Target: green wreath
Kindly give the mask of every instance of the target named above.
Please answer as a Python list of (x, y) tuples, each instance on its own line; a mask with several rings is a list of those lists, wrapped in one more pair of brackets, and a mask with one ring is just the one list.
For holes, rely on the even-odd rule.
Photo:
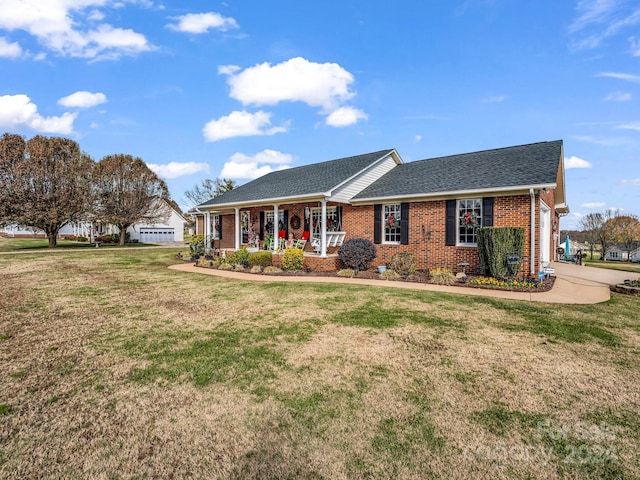
[(301, 224), (301, 220), (299, 216), (297, 215), (293, 215), (291, 218), (289, 223), (290, 223), (291, 228), (295, 230), (299, 229)]

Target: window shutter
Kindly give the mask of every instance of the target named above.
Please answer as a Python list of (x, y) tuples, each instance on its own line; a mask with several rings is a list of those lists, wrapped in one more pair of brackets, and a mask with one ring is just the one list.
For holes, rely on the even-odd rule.
[(220, 215), (218, 217), (218, 225), (219, 223), (218, 232), (218, 239), (221, 240), (222, 238), (222, 233), (223, 217), (224, 216)]
[(265, 212), (260, 210), (259, 217), (260, 224), (259, 229), (259, 238), (260, 240), (264, 240), (264, 236), (265, 218)]
[(382, 238), (382, 204), (374, 204), (374, 244), (381, 244)]
[(485, 197), (482, 201), (482, 227), (492, 227), (493, 225), (494, 197)]
[(456, 246), (456, 200), (446, 200), (446, 221), (445, 246)]
[(343, 230), (342, 223), (342, 206), (337, 206), (336, 211), (337, 220), (338, 224), (338, 230), (341, 231)]
[(403, 245), (408, 245), (409, 241), (409, 203), (401, 203), (401, 210), (400, 233), (400, 243)]

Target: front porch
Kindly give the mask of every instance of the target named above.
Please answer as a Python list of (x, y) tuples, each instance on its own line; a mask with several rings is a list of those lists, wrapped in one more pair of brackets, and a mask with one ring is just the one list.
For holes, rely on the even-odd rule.
[(267, 206), (251, 206), (215, 211), (204, 212), (202, 224), (197, 230), (205, 234), (205, 251), (218, 250), (237, 250), (243, 247), (270, 251), (276, 255), (287, 248), (296, 247), (302, 249), (309, 258), (326, 258), (337, 253), (348, 234), (342, 228), (342, 205), (321, 200), (316, 202), (292, 203)]

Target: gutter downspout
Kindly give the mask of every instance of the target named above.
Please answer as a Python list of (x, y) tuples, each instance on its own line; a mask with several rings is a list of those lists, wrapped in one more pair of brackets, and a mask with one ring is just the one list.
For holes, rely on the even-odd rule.
[(536, 272), (534, 267), (535, 257), (535, 196), (534, 189), (530, 187), (531, 209), (531, 220), (530, 231), (531, 231), (530, 238), (530, 274), (534, 276)]

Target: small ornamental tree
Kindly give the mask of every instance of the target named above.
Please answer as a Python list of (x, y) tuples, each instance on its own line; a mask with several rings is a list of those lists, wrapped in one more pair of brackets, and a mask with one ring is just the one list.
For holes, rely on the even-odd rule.
[(375, 246), (370, 240), (362, 238), (354, 238), (344, 242), (338, 253), (338, 257), (346, 267), (355, 270), (365, 270), (369, 268), (373, 260), (376, 258), (377, 254)]
[[(524, 249), (524, 228), (520, 227), (483, 227), (478, 229), (477, 236), (478, 253), (480, 261), (480, 267), (486, 275), (496, 278), (516, 275), (519, 270), (522, 260)], [(511, 256), (517, 256), (520, 261), (516, 264), (508, 264), (507, 259)]]

